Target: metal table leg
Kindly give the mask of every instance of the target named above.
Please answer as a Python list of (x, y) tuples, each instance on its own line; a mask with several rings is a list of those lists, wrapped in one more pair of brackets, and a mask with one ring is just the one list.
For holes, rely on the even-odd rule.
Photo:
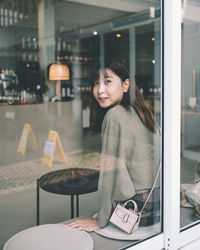
[(71, 219), (74, 218), (74, 195), (71, 195)]
[(79, 195), (76, 195), (76, 216), (79, 217)]
[(36, 210), (37, 216), (37, 225), (39, 225), (39, 182), (37, 178), (37, 203), (36, 207), (37, 205), (36, 209), (37, 211)]

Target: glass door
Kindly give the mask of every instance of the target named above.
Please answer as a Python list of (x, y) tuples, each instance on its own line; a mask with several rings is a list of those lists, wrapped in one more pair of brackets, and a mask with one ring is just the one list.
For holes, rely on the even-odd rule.
[(182, 72), (181, 95), (181, 188), (180, 211), (181, 215), (180, 226), (182, 230), (199, 223), (200, 215), (200, 139), (200, 133), (199, 129), (200, 125), (200, 71), (199, 48), (200, 39), (199, 36), (200, 22), (198, 12), (200, 9), (200, 5), (198, 1), (189, 1), (183, 5), (182, 35)]
[[(161, 1), (153, 0), (118, 0), (112, 1), (52, 0), (24, 1), (5, 0), (0, 2), (0, 119), (1, 123), (0, 136), (0, 219), (0, 228), (7, 228), (0, 234), (0, 246), (4, 245), (7, 240), (16, 233), (39, 224), (58, 223), (63, 222), (67, 224), (75, 215), (72, 211), (75, 198), (65, 190), (72, 187), (80, 194), (76, 200), (76, 217), (96, 217), (100, 231), (89, 233), (98, 249), (118, 249), (123, 247), (134, 246), (149, 238), (159, 238), (159, 247), (163, 245), (163, 206), (162, 171), (160, 171), (155, 187), (142, 216), (139, 230), (130, 236), (112, 225), (106, 229), (110, 225), (109, 219), (118, 202), (124, 204), (125, 200), (134, 199), (140, 211), (149, 194), (160, 165), (163, 161), (162, 152), (163, 115), (162, 111), (163, 93), (161, 64), (162, 60), (162, 12)], [(64, 196), (58, 196), (55, 189), (45, 190), (44, 184), (51, 185), (53, 180)], [(35, 201), (38, 183), (40, 187), (40, 215), (36, 209)], [(88, 192), (84, 191), (92, 184), (96, 184)], [(57, 172), (66, 174), (53, 177)], [(113, 227), (117, 234), (112, 235)]]

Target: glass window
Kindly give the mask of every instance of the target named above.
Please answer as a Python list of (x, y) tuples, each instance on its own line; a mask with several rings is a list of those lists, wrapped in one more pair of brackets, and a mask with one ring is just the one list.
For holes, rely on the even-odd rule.
[(199, 222), (200, 214), (200, 209), (199, 205), (200, 201), (200, 149), (200, 135), (199, 131), (200, 119), (200, 76), (199, 53), (199, 49), (198, 49), (200, 40), (199, 36), (200, 22), (198, 14), (200, 7), (198, 1), (189, 1), (183, 5), (182, 41), (182, 89), (181, 94), (182, 98), (181, 103), (181, 209), (180, 207), (181, 215), (181, 228), (184, 229)]
[[(160, 134), (162, 117), (161, 50), (161, 20), (160, 1), (137, 1), (127, 0), (119, 1), (43, 0), (20, 1), (6, 0), (0, 2), (0, 71), (0, 119), (1, 123), (0, 158), (0, 227), (4, 229), (0, 237), (0, 245), (4, 244), (11, 236), (23, 230), (37, 225), (63, 222), (71, 227), (77, 227), (76, 217), (91, 217), (85, 228), (82, 224), (79, 228), (88, 231), (97, 230), (98, 236), (90, 235), (99, 249), (102, 243), (110, 249), (126, 247), (151, 236), (162, 232), (162, 176), (158, 171), (162, 157), (162, 143)], [(158, 178), (142, 214), (139, 230), (131, 234), (127, 234), (108, 221), (118, 202), (122, 206), (130, 199), (134, 200), (141, 212), (158, 172)], [(195, 86), (196, 106), (198, 102), (198, 70), (196, 65), (190, 69), (194, 77), (190, 87)], [(198, 145), (198, 139), (188, 131), (184, 140), (183, 148)], [(193, 159), (183, 158), (186, 163), (185, 171), (189, 171), (187, 164), (198, 166)], [(197, 105), (194, 110), (183, 110), (197, 120)], [(196, 123), (184, 116), (186, 120), (197, 129)], [(188, 84), (184, 94), (188, 98), (190, 89)], [(186, 30), (192, 35), (189, 24)], [(102, 236), (114, 239), (111, 242)], [(199, 28), (196, 22), (193, 30)], [(73, 218), (75, 224), (70, 224)]]

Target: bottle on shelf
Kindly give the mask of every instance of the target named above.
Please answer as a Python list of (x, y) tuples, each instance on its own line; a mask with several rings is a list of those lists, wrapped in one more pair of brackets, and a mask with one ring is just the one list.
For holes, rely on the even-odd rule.
[(26, 52), (23, 52), (22, 55), (22, 61), (26, 61)]
[(26, 40), (24, 36), (21, 38), (21, 45), (22, 49), (25, 49), (26, 44)]
[(38, 42), (36, 37), (33, 37), (32, 39), (33, 47), (34, 49), (38, 49)]
[(14, 23), (17, 23), (18, 19), (18, 12), (16, 11), (14, 11)]
[(31, 49), (32, 45), (31, 37), (29, 35), (26, 40), (26, 42), (27, 46), (25, 46), (29, 49)]
[(66, 46), (67, 50), (70, 50), (68, 51), (72, 50), (72, 47), (71, 42), (67, 42)]
[(9, 25), (13, 25), (13, 20), (14, 22), (13, 18), (14, 19), (13, 11), (11, 8), (8, 13), (9, 15)]
[(8, 9), (5, 8), (4, 11), (4, 24), (6, 28), (8, 25)]
[(1, 15), (0, 23), (1, 27), (4, 27), (4, 9), (2, 8), (0, 8), (0, 17)]
[(33, 54), (29, 53), (28, 58), (29, 61), (32, 61), (32, 55)]
[(61, 38), (57, 38), (56, 45), (56, 49), (57, 51), (61, 51)]
[(66, 50), (66, 41), (64, 39), (62, 42), (62, 50)]

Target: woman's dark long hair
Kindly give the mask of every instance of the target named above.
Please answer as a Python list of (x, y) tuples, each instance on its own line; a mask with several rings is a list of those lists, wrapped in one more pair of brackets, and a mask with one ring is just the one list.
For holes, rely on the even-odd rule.
[(120, 104), (122, 106), (127, 110), (130, 110), (131, 105), (135, 110), (142, 122), (150, 131), (155, 132), (155, 118), (151, 107), (147, 101), (144, 98), (140, 91), (136, 85), (134, 80), (132, 76), (130, 75), (129, 70), (128, 64), (121, 59), (108, 58), (103, 62), (98, 64), (93, 67), (91, 78), (91, 104), (90, 119), (90, 123), (91, 135), (97, 133), (101, 131), (101, 126), (105, 115), (109, 108), (101, 108), (94, 96), (93, 93), (94, 82), (99, 79), (99, 73), (102, 69), (103, 71), (110, 70), (114, 72), (121, 80), (123, 83), (126, 79), (130, 79), (130, 86), (128, 92), (124, 93), (123, 97)]

